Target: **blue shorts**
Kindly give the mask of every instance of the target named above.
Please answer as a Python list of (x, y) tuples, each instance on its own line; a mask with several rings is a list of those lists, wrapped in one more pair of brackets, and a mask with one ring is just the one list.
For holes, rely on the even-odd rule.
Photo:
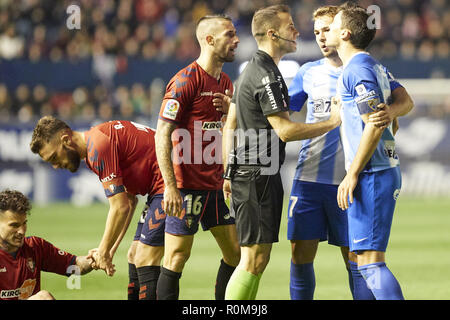
[(229, 214), (229, 209), (225, 203), (222, 190), (209, 190), (211, 191), (181, 189), (180, 191), (181, 195), (184, 200), (183, 205), (183, 212), (181, 218), (173, 216), (167, 216), (166, 223), (165, 232), (175, 235), (192, 235), (197, 232), (199, 223), (201, 223), (204, 231), (206, 231), (215, 226), (235, 224), (235, 219)]
[(369, 173), (360, 173), (359, 180), (353, 194), (354, 200), (348, 209), (348, 218), (349, 230), (350, 250), (355, 252), (369, 250), (382, 251), (386, 251), (389, 238), (396, 201), (399, 195), (401, 187), (401, 175), (399, 166), (381, 171)]
[(164, 235), (166, 214), (164, 212), (161, 205), (163, 198), (162, 194), (152, 196), (148, 196), (146, 204), (141, 214), (141, 215), (134, 238), (134, 240), (138, 240), (143, 243), (148, 245), (155, 246), (164, 246)]
[(311, 240), (318, 239), (323, 242), (328, 239), (328, 243), (337, 246), (348, 246), (348, 227), (346, 211), (341, 210), (338, 206), (337, 201), (337, 190), (338, 186), (334, 185), (294, 180), (291, 192), (288, 210), (288, 230), (287, 232), (288, 240)]

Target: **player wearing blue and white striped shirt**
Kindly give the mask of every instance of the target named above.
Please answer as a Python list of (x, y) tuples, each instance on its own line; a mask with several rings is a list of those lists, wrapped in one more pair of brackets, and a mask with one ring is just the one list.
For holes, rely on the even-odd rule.
[[(338, 186), (345, 175), (344, 162), (344, 155), (338, 127), (322, 135), (302, 142), (290, 197), (288, 212), (288, 238), (291, 242), (292, 250), (292, 258), (290, 272), (290, 294), (292, 300), (305, 300), (313, 299), (315, 288), (315, 274), (313, 264), (319, 242), (327, 240), (329, 244), (339, 246), (346, 266), (349, 271), (348, 261), (349, 257), (347, 218), (346, 212), (339, 208), (336, 199)], [(307, 63), (302, 66), (294, 78), (289, 88), (290, 102), (290, 109), (294, 111), (300, 111), (306, 101), (307, 110), (306, 123), (314, 123), (326, 120), (329, 116), (332, 99), (336, 94), (336, 85), (342, 70), (342, 63), (335, 48), (325, 47), (325, 33), (338, 10), (337, 6), (324, 6), (313, 12), (315, 40), (319, 46), (324, 58), (316, 61)], [(352, 278), (349, 272), (350, 287), (352, 291)]]
[[(358, 269), (376, 299), (404, 299), (399, 283), (385, 264), (385, 253), (388, 242), (395, 204), (401, 188), (401, 178), (398, 157), (395, 152), (395, 144), (392, 120), (409, 112), (414, 105), (404, 89), (395, 83), (385, 68), (364, 51), (374, 37), (376, 30), (367, 26), (369, 17), (365, 10), (357, 6), (344, 5), (335, 17), (327, 35), (326, 46), (335, 47), (344, 65), (341, 77), (338, 81), (338, 93), (342, 101), (341, 117), (342, 121), (341, 129), (346, 165), (347, 174), (339, 186), (337, 198), (340, 209), (347, 209), (350, 250), (356, 253)], [(382, 107), (391, 121), (371, 122), (369, 117), (376, 118), (373, 114)], [(388, 106), (393, 96), (396, 103)], [(396, 100), (399, 93), (403, 96), (403, 99)], [(359, 294), (355, 288), (355, 297)]]

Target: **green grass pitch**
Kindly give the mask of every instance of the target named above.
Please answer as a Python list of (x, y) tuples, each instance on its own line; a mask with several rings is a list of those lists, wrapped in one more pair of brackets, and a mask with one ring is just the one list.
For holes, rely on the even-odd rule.
[[(386, 256), (388, 265), (399, 281), (406, 299), (450, 299), (450, 278), (447, 273), (450, 268), (450, 256), (447, 251), (450, 246), (450, 198), (433, 199), (405, 198), (400, 197), (394, 218), (390, 241)], [(77, 255), (85, 255), (89, 249), (96, 247), (101, 239), (109, 205), (97, 204), (87, 207), (76, 207), (63, 203), (43, 207), (35, 206), (29, 219), (27, 235), (39, 236), (51, 242), (56, 246)], [(58, 299), (72, 300), (83, 299), (126, 299), (128, 272), (126, 253), (133, 237), (140, 210), (143, 205), (141, 200), (129, 229), (114, 259), (117, 271), (113, 277), (109, 277), (102, 271), (94, 271), (81, 278), (80, 289), (67, 289), (66, 277), (43, 272), (41, 288), (49, 291)], [(215, 278), (221, 256), (215, 241), (209, 232), (204, 232), (200, 229), (195, 238), (191, 257), (186, 266), (180, 284), (180, 299), (207, 300), (214, 299), (214, 290)], [(315, 263), (316, 281), (315, 299), (352, 299), (348, 286), (348, 278), (339, 249), (324, 242), (320, 244)], [(270, 262), (262, 278), (257, 299), (289, 299), (290, 244), (286, 239), (286, 212), (284, 212), (280, 234), (280, 242), (274, 245)]]

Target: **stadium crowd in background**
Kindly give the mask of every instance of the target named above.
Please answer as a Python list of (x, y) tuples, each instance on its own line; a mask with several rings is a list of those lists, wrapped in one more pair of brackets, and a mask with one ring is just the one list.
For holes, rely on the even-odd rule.
[[(313, 40), (312, 33), (313, 26), (309, 13), (325, 2), (329, 5), (339, 5), (342, 1), (334, 0), (323, 1), (315, 0), (298, 1), (264, 0), (253, 1), (231, 0), (198, 1), (188, 0), (88, 0), (78, 1), (82, 15), (82, 29), (74, 33), (66, 28), (66, 8), (74, 1), (26, 0), (17, 1), (5, 0), (0, 3), (0, 55), (3, 59), (24, 58), (35, 62), (45, 58), (55, 62), (65, 59), (73, 60), (82, 59), (101, 53), (141, 57), (145, 59), (160, 59), (175, 58), (181, 60), (190, 60), (198, 57), (199, 49), (195, 41), (194, 27), (197, 20), (204, 15), (214, 13), (226, 13), (233, 18), (239, 34), (246, 33), (250, 36), (250, 23), (253, 12), (263, 6), (283, 3), (289, 5), (293, 12), (294, 22), (299, 29), (303, 40)], [(447, 58), (449, 54), (450, 16), (449, 3), (444, 0), (415, 1), (411, 0), (362, 0), (359, 5), (366, 8), (371, 5), (377, 5), (382, 9), (383, 17), (382, 22), (383, 28), (378, 31), (372, 49), (379, 58), (400, 56), (405, 59), (417, 58), (424, 61), (428, 61), (434, 58)]]
[[(81, 9), (81, 30), (69, 30), (66, 25), (67, 14), (66, 10), (72, 1), (28, 0), (5, 0), (0, 2), (0, 61), (56, 62), (67, 61), (80, 61), (101, 56), (113, 56), (120, 59), (125, 57), (158, 61), (187, 61), (196, 58), (200, 51), (195, 39), (195, 23), (201, 16), (211, 13), (226, 13), (232, 17), (241, 40), (241, 49), (237, 51), (236, 60), (245, 59), (249, 46), (255, 45), (250, 30), (251, 17), (255, 10), (266, 5), (284, 3), (289, 5), (293, 13), (294, 22), (300, 33), (300, 41), (313, 42), (313, 22), (309, 13), (322, 4), (341, 4), (338, 0), (321, 1), (317, 0), (293, 1), (269, 0), (249, 1), (227, 0), (219, 1), (169, 0), (85, 0), (77, 2)], [(32, 85), (23, 83), (13, 88), (0, 82), (0, 123), (15, 120), (26, 124), (46, 115), (53, 115), (62, 119), (89, 122), (100, 122), (114, 118), (137, 120), (156, 127), (156, 119), (166, 82), (156, 77), (149, 86), (138, 83), (110, 88), (102, 84), (92, 87), (78, 87), (66, 92), (60, 92), (37, 83)], [(415, 1), (411, 0), (362, 0), (360, 6), (378, 5), (381, 9), (382, 28), (378, 30), (370, 49), (371, 54), (378, 59), (395, 58), (425, 62), (435, 59), (447, 59), (450, 54), (450, 7), (446, 0)], [(416, 114), (434, 117), (450, 117), (450, 99), (432, 107), (417, 105)], [(300, 45), (300, 53), (309, 55), (315, 47)], [(442, 72), (437, 71), (436, 77), (442, 76)]]

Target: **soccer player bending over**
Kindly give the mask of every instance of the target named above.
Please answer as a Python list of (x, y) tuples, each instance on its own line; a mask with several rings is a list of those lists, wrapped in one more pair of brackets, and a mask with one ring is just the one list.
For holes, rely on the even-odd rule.
[(145, 208), (139, 221), (133, 241), (128, 252), (129, 273), (128, 300), (156, 300), (156, 286), (160, 271), (160, 264), (164, 251), (164, 230), (165, 214), (161, 206), (164, 185), (156, 160), (154, 134), (154, 129), (129, 121), (110, 121), (96, 126), (85, 132), (72, 130), (64, 121), (48, 116), (40, 119), (34, 130), (30, 145), (32, 152), (37, 153), (45, 161), (50, 163), (56, 169), (61, 168), (74, 172), (78, 170), (81, 160), (84, 159), (88, 168), (98, 176), (110, 205), (103, 236), (97, 249), (91, 251), (96, 267), (105, 270), (111, 277), (114, 272), (112, 261), (114, 255), (127, 230), (138, 201), (136, 194), (148, 196)]
[[(337, 92), (342, 101), (342, 120), (341, 131), (345, 157), (345, 163), (347, 174), (339, 186), (337, 197), (339, 208), (348, 210), (348, 221), (350, 250), (357, 254), (358, 270), (377, 300), (392, 299), (404, 299), (399, 283), (386, 265), (385, 257), (395, 205), (401, 189), (401, 178), (398, 155), (396, 154), (393, 130), (393, 119), (407, 114), (413, 107), (413, 103), (406, 94), (404, 103), (395, 103), (389, 107), (392, 97), (392, 78), (386, 68), (368, 54), (365, 50), (374, 37), (377, 30), (368, 28), (367, 23), (369, 16), (363, 8), (352, 5), (344, 4), (330, 25), (329, 33), (326, 37), (326, 47), (335, 47), (343, 63), (343, 70), (338, 82)], [(374, 114), (381, 106), (390, 120), (378, 121), (378, 115)], [(375, 116), (375, 122), (368, 121)]]
[(27, 219), (31, 206), (28, 198), (19, 191), (9, 190), (2, 190), (0, 194), (0, 300), (54, 300), (52, 294), (45, 290), (41, 290), (41, 271), (51, 272), (57, 274), (70, 276), (73, 269), (79, 276), (90, 272), (92, 260), (84, 256), (75, 256), (57, 248), (43, 239), (35, 236), (26, 237)]

